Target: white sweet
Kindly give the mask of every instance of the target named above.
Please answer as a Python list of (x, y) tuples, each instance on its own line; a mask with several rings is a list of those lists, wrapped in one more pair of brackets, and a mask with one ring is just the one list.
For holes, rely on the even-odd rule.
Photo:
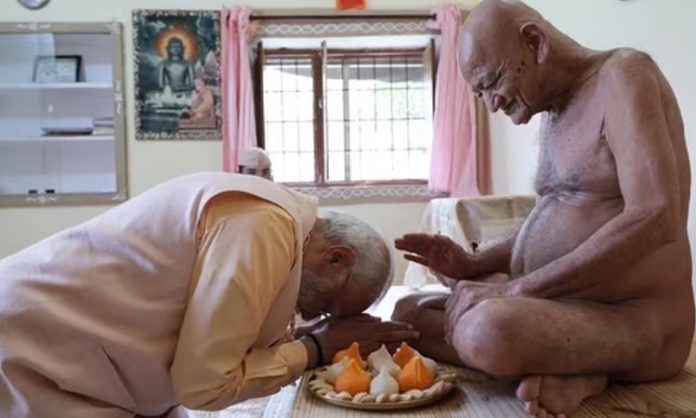
[(399, 390), (399, 385), (397, 381), (392, 377), (386, 368), (382, 368), (377, 376), (371, 381), (370, 386), (370, 394), (374, 396), (378, 396), (382, 394), (387, 395), (398, 394)]
[(380, 349), (376, 350), (369, 354), (367, 358), (367, 362), (369, 366), (374, 367), (375, 362), (378, 361), (378, 362), (385, 358), (387, 358), (391, 359), (391, 355), (390, 354), (386, 348), (385, 345), (381, 345)]
[(341, 361), (334, 364), (329, 367), (325, 370), (317, 373), (317, 376), (327, 381), (331, 384), (335, 384), (338, 377), (344, 370), (349, 364), (349, 359), (345, 356)]
[(384, 345), (382, 345), (379, 350), (374, 351), (368, 356), (367, 361), (368, 365), (377, 373), (382, 370), (380, 369), (386, 368), (389, 373), (393, 376), (397, 376), (401, 369), (393, 360), (392, 357)]

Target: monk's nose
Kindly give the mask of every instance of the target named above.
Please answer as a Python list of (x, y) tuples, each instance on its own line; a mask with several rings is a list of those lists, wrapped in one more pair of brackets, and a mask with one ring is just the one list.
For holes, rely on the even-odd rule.
[(501, 96), (494, 94), (492, 97), (491, 101), (492, 107), (492, 112), (496, 112), (505, 105), (505, 99)]

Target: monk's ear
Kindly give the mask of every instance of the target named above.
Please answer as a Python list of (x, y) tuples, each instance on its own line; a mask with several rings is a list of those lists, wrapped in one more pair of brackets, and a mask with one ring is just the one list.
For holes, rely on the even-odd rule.
[(534, 54), (537, 64), (540, 64), (546, 61), (549, 53), (549, 45), (548, 38), (545, 32), (541, 29), (537, 23), (529, 22), (522, 25), (520, 29), (520, 35), (522, 39), (523, 45), (529, 49)]

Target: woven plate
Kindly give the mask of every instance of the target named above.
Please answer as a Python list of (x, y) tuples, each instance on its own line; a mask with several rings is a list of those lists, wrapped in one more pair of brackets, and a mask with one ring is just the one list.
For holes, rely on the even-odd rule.
[(321, 388), (316, 386), (316, 380), (323, 380), (316, 375), (326, 368), (320, 368), (312, 371), (307, 382), (307, 389), (311, 394), (325, 402), (340, 407), (351, 409), (371, 411), (390, 411), (414, 408), (434, 403), (444, 398), (450, 394), (455, 385), (452, 383), (454, 379), (454, 375), (441, 369), (438, 372), (434, 386), (441, 385), (439, 390), (429, 393), (428, 390), (421, 391), (421, 396), (416, 399), (392, 401), (387, 401), (380, 403), (375, 401), (369, 402), (358, 402), (351, 400), (338, 399), (328, 394), (320, 394)]

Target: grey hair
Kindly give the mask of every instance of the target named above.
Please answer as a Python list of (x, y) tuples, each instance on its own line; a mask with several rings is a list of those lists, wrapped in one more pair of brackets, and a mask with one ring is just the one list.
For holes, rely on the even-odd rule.
[(322, 217), (323, 234), (328, 242), (333, 244), (350, 246), (356, 253), (355, 262), (348, 272), (351, 281), (365, 291), (372, 302), (372, 308), (383, 299), (392, 283), (394, 272), (394, 258), (390, 247), (382, 235), (369, 224), (355, 216), (344, 212), (328, 211)]

